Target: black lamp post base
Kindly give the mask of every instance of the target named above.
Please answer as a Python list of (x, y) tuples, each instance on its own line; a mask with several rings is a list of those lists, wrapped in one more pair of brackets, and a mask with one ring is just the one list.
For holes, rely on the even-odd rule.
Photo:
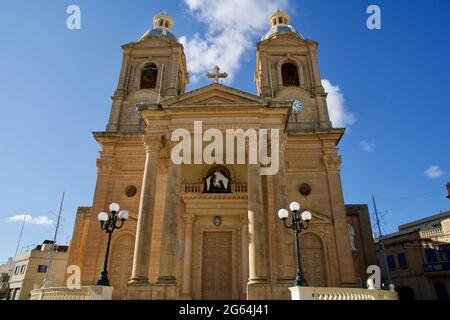
[(304, 274), (297, 274), (296, 277), (295, 282), (295, 286), (300, 287), (307, 287), (308, 285), (303, 275)]
[(104, 271), (102, 273), (101, 271), (101, 276), (99, 280), (97, 282), (97, 286), (110, 286), (109, 280), (107, 276), (108, 274), (108, 272)]

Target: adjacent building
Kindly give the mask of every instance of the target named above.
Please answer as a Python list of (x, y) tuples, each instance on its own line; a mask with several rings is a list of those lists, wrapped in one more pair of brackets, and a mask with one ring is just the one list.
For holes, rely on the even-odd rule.
[[(12, 266), (12, 270), (9, 276), (9, 287), (8, 300), (28, 300), (30, 297), (30, 291), (36, 287), (41, 287), (48, 271), (49, 271), (48, 278), (47, 285), (52, 286), (60, 286), (64, 285), (64, 281), (68, 257), (68, 246), (60, 245), (53, 245), (53, 241), (47, 240), (30, 251), (22, 253), (17, 256)], [(48, 270), (49, 266), (49, 259), (52, 255), (50, 269)]]
[(9, 290), (9, 282), (10, 274), (12, 273), (13, 263), (13, 258), (9, 258), (7, 262), (4, 264), (0, 265), (0, 300), (5, 300), (8, 298)]
[(353, 262), (355, 270), (356, 280), (359, 287), (365, 288), (368, 276), (367, 272), (367, 268), (372, 265), (378, 265), (378, 261), (373, 240), (373, 234), (369, 211), (368, 205), (364, 204), (355, 204), (351, 205), (345, 205), (350, 243), (352, 251)]
[(391, 275), (392, 281), (396, 287), (400, 299), (429, 299), (448, 300), (450, 289), (450, 211), (446, 211), (435, 215), (399, 226), (397, 232), (383, 236), (386, 254), (386, 262), (384, 261), (381, 249), (381, 244), (378, 238), (376, 241), (376, 247), (378, 256), (383, 275), (387, 274), (386, 270), (389, 269)]

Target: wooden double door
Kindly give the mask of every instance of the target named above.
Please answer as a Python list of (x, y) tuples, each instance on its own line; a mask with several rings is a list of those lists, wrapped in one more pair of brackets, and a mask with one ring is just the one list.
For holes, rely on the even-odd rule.
[(202, 299), (207, 300), (228, 300), (232, 299), (233, 276), (232, 249), (232, 232), (204, 232), (203, 235), (202, 262)]

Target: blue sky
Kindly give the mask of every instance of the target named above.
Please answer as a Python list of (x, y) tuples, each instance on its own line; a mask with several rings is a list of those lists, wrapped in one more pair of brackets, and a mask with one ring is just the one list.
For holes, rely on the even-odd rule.
[[(65, 242), (70, 239), (77, 206), (91, 205), (96, 179), (95, 162), (99, 149), (90, 132), (105, 129), (110, 109), (110, 97), (116, 88), (121, 62), (121, 45), (138, 39), (151, 25), (153, 14), (166, 10), (175, 20), (174, 33), (186, 42), (191, 74), (196, 81), (188, 89), (192, 89), (208, 83), (200, 76), (211, 61), (201, 62), (192, 50), (195, 45), (204, 45), (212, 56), (222, 60), (216, 62), (232, 74), (231, 86), (256, 94), (253, 76), (255, 64), (255, 44), (268, 28), (266, 20), (272, 7), (281, 7), (291, 14), (293, 26), (307, 38), (319, 41), (319, 60), (322, 77), (330, 82), (338, 98), (345, 97), (345, 105), (338, 101), (344, 116), (353, 116), (356, 121), (348, 125), (349, 129), (339, 147), (343, 157), (342, 180), (346, 203), (370, 203), (372, 192), (377, 196), (379, 210), (385, 212), (383, 228), (385, 232), (395, 231), (398, 224), (450, 209), (450, 201), (445, 198), (445, 183), (450, 180), (449, 104), (450, 40), (450, 3), (446, 0), (407, 1), (401, 0), (380, 1), (270, 0), (261, 1), (249, 0), (242, 2), (254, 9), (250, 11), (229, 4), (222, 7), (225, 12), (231, 8), (236, 16), (229, 20), (216, 12), (212, 1), (199, 0), (159, 1), (142, 0), (130, 1), (99, 1), (73, 0), (31, 1), (1, 1), (0, 8), (0, 106), (3, 120), (0, 129), (0, 200), (0, 263), (14, 254), (21, 223), (10, 218), (22, 214), (31, 215), (34, 220), (26, 225), (21, 247), (53, 238), (54, 226), (45, 222), (56, 218), (61, 192), (67, 191), (59, 242)], [(66, 29), (66, 7), (74, 3), (81, 8), (82, 30)], [(380, 5), (382, 17), (382, 30), (366, 29), (367, 7), (372, 4)], [(230, 54), (220, 56), (231, 47), (220, 47), (220, 39), (228, 39), (231, 34), (241, 35)], [(435, 177), (429, 178), (424, 171), (433, 166), (439, 166), (431, 170)], [(234, 20), (248, 23), (230, 25)], [(215, 2), (223, 5), (224, 0)]]

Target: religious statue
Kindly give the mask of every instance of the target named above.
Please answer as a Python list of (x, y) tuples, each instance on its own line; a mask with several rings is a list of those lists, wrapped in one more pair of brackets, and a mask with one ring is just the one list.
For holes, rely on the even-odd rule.
[(350, 242), (352, 251), (357, 251), (357, 249), (355, 243), (355, 230), (353, 226), (354, 225), (348, 224), (348, 229)]
[(205, 193), (230, 193), (231, 191), (231, 179), (227, 177), (225, 173), (224, 173), (220, 170), (216, 170), (206, 178), (205, 179)]

